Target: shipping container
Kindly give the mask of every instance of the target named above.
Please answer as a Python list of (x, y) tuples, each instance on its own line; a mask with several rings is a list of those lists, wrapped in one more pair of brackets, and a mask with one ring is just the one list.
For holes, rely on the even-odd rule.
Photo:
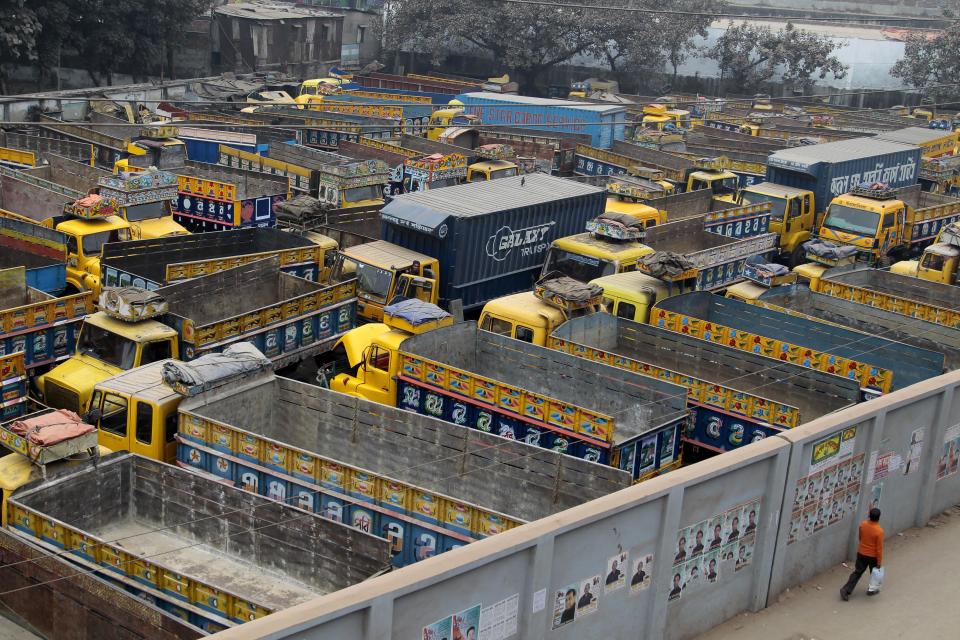
[[(684, 388), (669, 381), (647, 378), (633, 372), (611, 370), (607, 365), (478, 329), (474, 323), (466, 322), (436, 329), (405, 339), (400, 346), (400, 371), (397, 388), (397, 406), (468, 428), (489, 432), (630, 472), (634, 478), (666, 472), (680, 465), (680, 454), (677, 438), (686, 418)], [(640, 448), (654, 442), (656, 463), (639, 475), (637, 461), (642, 457)]]
[(309, 280), (318, 281), (323, 263), (324, 248), (303, 237), (276, 229), (262, 228), (246, 228), (237, 230), (105, 244), (101, 257), (101, 271), (102, 285), (107, 287), (134, 286), (154, 290), (165, 285), (221, 271), (275, 255), (280, 256), (280, 270)]
[(834, 197), (846, 193), (861, 183), (883, 182), (894, 188), (917, 184), (920, 166), (921, 150), (918, 146), (885, 141), (874, 138), (855, 139), (786, 149), (772, 153), (767, 160), (767, 181), (786, 186), (813, 191), (818, 211), (825, 210)]
[[(388, 541), (290, 506), (227, 485), (211, 474), (201, 474), (131, 454), (116, 454), (62, 474), (17, 493), (7, 501), (8, 531), (44, 551), (37, 556), (57, 555), (111, 583), (208, 632), (225, 629), (357, 584), (375, 575), (389, 565)], [(73, 598), (74, 583), (68, 580), (57, 587)]]
[(699, 292), (668, 298), (658, 302), (651, 313), (650, 324), (684, 334), (859, 381), (861, 388), (869, 396), (890, 392), (942, 374), (944, 365), (944, 354), (910, 346), (882, 337), (772, 311), (732, 299)]
[(551, 242), (556, 239), (581, 232), (587, 222), (603, 212), (606, 200), (604, 189), (544, 174), (531, 174), (401, 195), (385, 206), (381, 213), (381, 239), (440, 260), (440, 305), (447, 305), (461, 299), (464, 309), (478, 308), (493, 298), (530, 289), (539, 273)]
[(926, 127), (909, 127), (902, 129), (881, 133), (875, 136), (876, 140), (920, 146), (923, 158), (933, 158), (941, 156), (954, 154), (958, 141), (958, 133), (952, 130), (934, 129)]
[(467, 112), (478, 116), (483, 125), (520, 126), (528, 130), (539, 130), (590, 135), (592, 145), (609, 150), (614, 140), (622, 140), (624, 136), (626, 109), (621, 105), (596, 104), (514, 95), (505, 95), (488, 92), (472, 92), (459, 94), (456, 98), (466, 106)]
[(786, 285), (770, 288), (751, 303), (766, 308), (843, 326), (876, 336), (880, 336), (922, 349), (942, 352), (945, 358), (945, 364), (948, 370), (960, 369), (960, 332), (931, 322), (911, 318), (879, 308), (860, 304), (814, 292), (802, 285)]
[[(268, 373), (241, 385), (223, 386), (183, 400), (180, 405), (178, 461), (183, 465), (207, 472), (238, 485), (390, 540), (394, 566), (407, 565), (547, 516), (629, 486), (631, 477), (623, 472), (483, 432), (466, 430), (441, 420), (355, 398)], [(510, 463), (491, 466), (491, 456)]]
[(687, 390), (685, 397), (695, 416), (685, 424), (683, 439), (716, 452), (728, 451), (773, 435), (857, 402), (861, 393), (857, 381), (779, 361), (760, 355), (606, 314), (600, 313), (569, 320), (554, 331), (547, 343), (551, 348), (681, 386)]

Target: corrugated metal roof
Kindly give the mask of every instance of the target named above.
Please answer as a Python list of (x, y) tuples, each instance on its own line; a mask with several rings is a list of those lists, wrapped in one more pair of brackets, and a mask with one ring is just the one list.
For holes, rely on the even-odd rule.
[(864, 137), (827, 143), (783, 149), (770, 154), (770, 161), (809, 164), (820, 162), (827, 162), (836, 163), (878, 155), (908, 151), (916, 149), (916, 145), (892, 142), (871, 137)]
[(909, 127), (907, 128), (886, 132), (876, 135), (876, 139), (907, 144), (919, 145), (949, 137), (955, 134), (951, 131), (918, 127)]
[(479, 102), (491, 102), (501, 104), (528, 105), (571, 108), (602, 113), (611, 113), (624, 112), (626, 108), (622, 105), (612, 105), (580, 102), (558, 99), (543, 98), (519, 95), (506, 95), (490, 92), (467, 92), (457, 97), (468, 97)]
[(425, 213), (438, 213), (446, 216), (467, 217), (484, 215), (527, 206), (532, 206), (582, 196), (605, 192), (605, 189), (567, 179), (540, 173), (534, 173), (520, 176), (463, 184), (425, 191), (399, 195), (382, 209), (382, 213), (405, 218), (404, 212), (415, 210)]

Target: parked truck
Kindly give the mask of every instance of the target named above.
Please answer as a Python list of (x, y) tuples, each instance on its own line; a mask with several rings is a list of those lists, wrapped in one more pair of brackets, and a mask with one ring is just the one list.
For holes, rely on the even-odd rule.
[(101, 261), (104, 287), (119, 287), (132, 286), (152, 290), (189, 279), (211, 274), (274, 256), (278, 257), (281, 270), (304, 279), (320, 282), (328, 279), (330, 266), (335, 258), (336, 244), (331, 240), (321, 245), (301, 236), (271, 228), (247, 228), (234, 231), (210, 232), (194, 236), (181, 236), (151, 240), (105, 244)]
[[(167, 629), (170, 625), (159, 621), (170, 616), (190, 623), (179, 631), (192, 637), (226, 629), (366, 580), (390, 565), (389, 541), (290, 506), (228, 486), (212, 475), (204, 475), (128, 453), (116, 454), (78, 466), (11, 495), (4, 490), (5, 537), (27, 544), (29, 562), (57, 558), (70, 564), (73, 576), (90, 573), (101, 579), (94, 583), (53, 580), (52, 588), (73, 599), (114, 590), (152, 603), (153, 625)], [(77, 441), (74, 450), (96, 443), (96, 431), (40, 450), (43, 455), (58, 458), (56, 450)], [(228, 534), (236, 525), (235, 514), (244, 512), (243, 536)], [(19, 612), (29, 618), (36, 608), (25, 608)], [(118, 614), (114, 624), (123, 625), (127, 622)], [(23, 480), (31, 477), (28, 464)], [(130, 607), (121, 603), (119, 611)]]
[(284, 178), (268, 177), (258, 172), (188, 161), (185, 166), (177, 169), (177, 182), (173, 219), (194, 233), (227, 230), (246, 227), (271, 227), (276, 225), (275, 207), (291, 195), (289, 179)]
[(26, 286), (51, 295), (58, 295), (66, 289), (67, 238), (63, 233), (22, 220), (0, 217), (0, 271), (12, 268), (24, 268)]
[[(630, 485), (628, 474), (518, 442), (507, 442), (494, 435), (465, 429), (436, 419), (350, 397), (311, 385), (267, 374), (185, 398), (179, 405), (178, 461), (183, 466), (214, 475), (227, 482), (389, 540), (394, 566), (405, 566), (504, 531)], [(508, 482), (523, 485), (526, 499), (519, 501), (501, 488)], [(499, 455), (514, 462), (490, 468), (489, 447), (497, 447)], [(348, 436), (359, 428), (363, 434), (357, 439)], [(250, 449), (250, 442), (263, 442), (265, 446)], [(320, 406), (325, 418), (316, 420)], [(435, 436), (423, 438), (427, 430)]]
[(843, 265), (845, 260), (883, 266), (897, 258), (918, 256), (947, 224), (960, 220), (960, 199), (921, 191), (919, 185), (897, 190), (892, 189), (883, 184), (865, 185), (856, 187), (848, 193), (837, 197), (831, 202), (816, 234), (817, 242), (806, 245), (807, 256), (817, 264), (800, 266), (802, 276), (809, 278), (828, 266)]
[(930, 127), (908, 127), (902, 129), (884, 132), (875, 136), (877, 140), (920, 146), (922, 159), (953, 155), (958, 144), (958, 132), (950, 129), (943, 130)]
[(669, 298), (658, 302), (651, 315), (650, 323), (661, 328), (709, 341), (858, 381), (866, 398), (906, 387), (914, 383), (942, 374), (945, 359), (942, 354), (902, 344), (892, 340), (757, 307), (744, 302), (698, 292)]
[(835, 197), (845, 194), (861, 183), (883, 182), (893, 189), (916, 184), (920, 167), (921, 150), (918, 146), (867, 138), (859, 138), (820, 144), (787, 148), (770, 154), (767, 160), (766, 180), (776, 184), (812, 192), (818, 212), (825, 210)]
[(771, 209), (770, 231), (778, 234), (779, 253), (782, 259), (792, 267), (798, 266), (806, 259), (806, 252), (803, 245), (813, 237), (816, 221), (816, 204), (814, 192), (808, 190), (767, 182), (763, 182), (743, 188), (740, 194), (740, 203), (745, 204), (756, 204), (770, 202)]
[(84, 316), (94, 311), (94, 294), (88, 291), (56, 297), (30, 287), (27, 283), (27, 274), (23, 266), (0, 270), (0, 354), (24, 353), (26, 370), (33, 376), (43, 372), (50, 366), (69, 357), (74, 351), (76, 342)]
[(532, 132), (528, 129), (516, 127), (485, 127), (479, 130), (478, 145), (497, 144), (508, 144), (515, 150), (518, 164), (525, 168), (527, 173), (538, 171), (560, 176), (572, 175), (575, 164), (574, 153), (577, 144), (589, 144), (591, 138), (586, 134), (571, 134), (554, 131), (542, 131)]
[(70, 359), (45, 375), (39, 382), (47, 405), (79, 411), (87, 409), (95, 384), (122, 371), (172, 357), (187, 361), (209, 352), (217, 352), (235, 342), (251, 342), (280, 368), (329, 351), (340, 336), (355, 325), (356, 280), (349, 280), (323, 285), (280, 272), (278, 257), (273, 257), (217, 273), (162, 287), (154, 291), (131, 287), (104, 290), (99, 301), (100, 310), (84, 320), (75, 352)]
[[(373, 160), (359, 161), (339, 155), (307, 148), (300, 145), (280, 144), (270, 144), (269, 151), (270, 158), (312, 170), (316, 181), (316, 193), (310, 193), (332, 208), (344, 208), (382, 205), (384, 188), (387, 183), (390, 169), (384, 162)], [(311, 182), (311, 190), (315, 186)]]
[(926, 247), (919, 259), (897, 262), (891, 266), (891, 272), (915, 277), (934, 282), (953, 285), (957, 285), (957, 271), (960, 260), (960, 222), (951, 222), (941, 227), (934, 242)]
[(551, 240), (577, 232), (603, 211), (605, 196), (603, 189), (543, 174), (532, 174), (485, 182), (460, 185), (426, 192), (400, 195), (381, 211), (381, 238), (401, 247), (428, 255), (439, 263), (434, 277), (440, 305), (445, 307), (455, 300), (460, 300), (465, 310), (481, 307), (488, 300), (507, 294), (530, 289), (539, 274)]
[[(602, 313), (570, 320), (553, 332), (548, 344), (551, 348), (592, 361), (638, 373), (642, 376), (673, 383), (685, 389), (683, 397), (694, 415), (686, 424), (682, 434), (684, 440), (713, 452), (729, 451), (795, 427), (802, 423), (856, 403), (859, 398), (859, 384), (855, 381), (773, 359)], [(637, 473), (650, 469), (653, 444), (641, 441)]]
[(478, 329), (473, 323), (462, 323), (425, 332), (407, 339), (399, 347), (399, 375), (392, 382), (398, 407), (439, 418), (462, 426), (492, 433), (631, 472), (634, 479), (639, 479), (636, 464), (642, 439), (657, 438), (655, 473), (663, 473), (679, 465), (679, 431), (685, 419), (684, 390), (677, 385), (627, 372), (612, 376), (606, 366)]

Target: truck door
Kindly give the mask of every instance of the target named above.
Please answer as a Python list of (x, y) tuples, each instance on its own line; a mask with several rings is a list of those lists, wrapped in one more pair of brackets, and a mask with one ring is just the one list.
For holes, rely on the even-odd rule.
[(137, 399), (133, 415), (134, 421), (132, 432), (134, 437), (131, 439), (129, 451), (153, 459), (168, 462), (172, 460), (167, 456), (162, 429), (157, 427), (162, 412), (159, 407), (147, 401)]
[(144, 343), (140, 348), (140, 356), (135, 366), (141, 366), (169, 358), (180, 357), (175, 352), (175, 345), (173, 340), (169, 339), (164, 340)]
[(129, 399), (113, 392), (103, 392), (96, 390), (90, 405), (90, 411), (86, 419), (99, 429), (98, 443), (114, 451), (130, 451), (128, 424)]
[(877, 239), (878, 243), (878, 258), (882, 258), (887, 255), (900, 244), (900, 238), (898, 232), (898, 213), (893, 211), (883, 214), (880, 224), (880, 228)]
[(409, 274), (401, 274), (398, 279), (398, 283), (395, 289), (395, 296), (399, 296), (405, 298), (414, 298), (431, 303), (436, 303), (438, 294), (436, 287), (436, 280), (432, 278), (421, 277)]
[(393, 354), (387, 349), (376, 345), (372, 345), (365, 350), (365, 356), (363, 365), (364, 375), (364, 383), (360, 389), (361, 395), (365, 398), (382, 404), (393, 405), (396, 401), (391, 372), (391, 358), (395, 358), (398, 354)]

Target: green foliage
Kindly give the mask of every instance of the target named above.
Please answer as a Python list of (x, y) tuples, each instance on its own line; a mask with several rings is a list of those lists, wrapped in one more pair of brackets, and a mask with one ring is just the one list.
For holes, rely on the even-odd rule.
[(925, 33), (912, 33), (906, 38), (904, 56), (891, 69), (890, 74), (901, 79), (908, 85), (919, 90), (927, 97), (935, 99), (954, 98), (960, 95), (957, 85), (960, 69), (960, 23), (953, 22), (949, 27), (934, 38), (928, 39)]
[(25, 0), (0, 0), (0, 62), (35, 60), (37, 56), (36, 49), (37, 37), (42, 27), (32, 6), (27, 7)]
[(762, 84), (772, 79), (779, 69), (785, 83), (801, 89), (806, 88), (813, 82), (815, 77), (822, 79), (830, 74), (839, 79), (845, 77), (848, 67), (832, 54), (839, 46), (827, 37), (799, 29), (788, 23), (785, 28), (775, 32), (769, 27), (752, 25), (745, 22), (738, 25), (731, 25), (707, 53), (708, 57), (717, 61), (723, 75), (737, 91), (746, 92), (758, 89)]

